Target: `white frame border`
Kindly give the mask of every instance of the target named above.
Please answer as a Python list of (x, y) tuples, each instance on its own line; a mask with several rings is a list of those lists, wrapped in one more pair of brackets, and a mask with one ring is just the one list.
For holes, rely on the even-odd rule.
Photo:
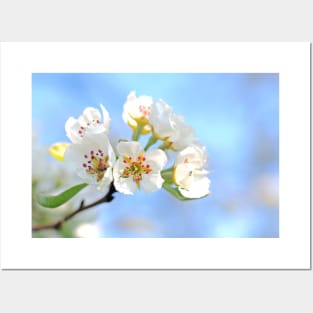
[[(310, 248), (310, 43), (1, 43), (1, 267), (5, 269), (307, 269), (311, 268)], [(31, 77), (32, 72), (194, 72), (274, 72), (280, 74), (280, 186), (280, 238), (245, 238), (231, 239), (227, 238), (171, 239), (132, 239), (112, 238), (90, 239), (35, 239), (31, 237), (31, 188), (30, 183), (31, 169)], [(22, 174), (12, 173), (11, 162), (20, 162), (18, 153), (11, 153), (17, 149), (24, 152), (23, 157), (25, 167)]]

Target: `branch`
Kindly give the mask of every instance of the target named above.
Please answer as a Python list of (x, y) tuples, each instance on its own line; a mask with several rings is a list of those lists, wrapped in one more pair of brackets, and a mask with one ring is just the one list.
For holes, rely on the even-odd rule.
[(116, 191), (115, 187), (114, 186), (112, 182), (111, 184), (108, 193), (102, 198), (90, 204), (86, 205), (84, 205), (84, 199), (81, 203), (78, 209), (72, 212), (67, 215), (62, 219), (58, 221), (45, 224), (41, 224), (32, 226), (32, 231), (36, 231), (46, 229), (51, 229), (60, 230), (64, 223), (65, 222), (81, 212), (102, 203), (110, 202), (114, 199), (113, 195)]

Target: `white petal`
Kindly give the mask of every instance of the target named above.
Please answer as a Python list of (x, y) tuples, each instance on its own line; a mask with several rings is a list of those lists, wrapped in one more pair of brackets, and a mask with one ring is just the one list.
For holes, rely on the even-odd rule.
[(85, 135), (81, 142), (81, 144), (91, 149), (93, 148), (94, 149), (96, 148), (104, 150), (105, 153), (108, 153), (109, 150), (112, 149), (111, 145), (107, 136), (105, 133), (89, 133)]
[(176, 166), (175, 167), (174, 175), (173, 175), (175, 183), (179, 186), (186, 188), (187, 188), (194, 182), (194, 178), (193, 174), (194, 166), (191, 164), (186, 163), (188, 164), (181, 163)]
[(136, 92), (135, 91), (131, 91), (127, 97), (127, 101), (131, 101), (136, 99)]
[(117, 191), (118, 191), (125, 194), (130, 194), (130, 195), (134, 194), (134, 193), (136, 189), (136, 185), (132, 178), (132, 177), (127, 178), (123, 178), (120, 176), (123, 171), (125, 167), (125, 165), (122, 160), (119, 159), (115, 164), (113, 168), (114, 185)]
[(184, 197), (189, 198), (200, 198), (210, 194), (209, 188), (210, 186), (210, 180), (206, 177), (205, 177), (200, 180), (194, 182), (187, 190), (180, 187), (179, 186), (179, 190)]
[(104, 126), (106, 130), (108, 130), (110, 121), (110, 117), (108, 112), (102, 104), (100, 104), (100, 105), (102, 112), (102, 123)]
[(136, 189), (136, 185), (134, 181), (133, 181), (131, 177), (127, 178), (119, 178), (114, 180), (114, 185), (117, 191), (118, 191), (124, 194), (132, 195), (135, 193)]
[(164, 151), (159, 149), (154, 150), (149, 151), (145, 154), (146, 160), (146, 161), (149, 165), (149, 162), (153, 162), (154, 166), (152, 167), (154, 171), (160, 171), (165, 165), (167, 161), (167, 157)]
[(83, 111), (83, 115), (79, 118), (79, 120), (86, 123), (90, 123), (95, 120), (101, 120), (101, 116), (100, 111), (92, 107), (88, 107)]
[(102, 133), (106, 134), (108, 131), (108, 129), (102, 124), (98, 124), (94, 125), (91, 125), (85, 128), (85, 133), (83, 137), (88, 134), (95, 134)]
[(130, 141), (132, 142), (119, 142), (117, 145), (117, 150), (119, 155), (124, 156), (137, 157), (140, 153), (142, 149), (141, 148), (140, 143), (135, 141)]
[(81, 138), (78, 132), (80, 127), (80, 123), (75, 118), (71, 117), (66, 121), (65, 125), (65, 129), (67, 137), (74, 143), (80, 142)]
[(151, 106), (151, 113), (149, 117), (149, 121), (153, 127), (155, 134), (161, 138), (165, 138), (170, 136), (173, 135), (173, 130), (174, 132), (172, 118), (173, 112), (171, 107), (166, 103), (162, 100), (161, 99), (154, 102)]
[(97, 189), (101, 191), (105, 191), (105, 190), (113, 180), (112, 169), (110, 168), (108, 168), (105, 173), (104, 177), (103, 178), (100, 182), (97, 183)]
[(84, 156), (86, 153), (86, 148), (84, 145), (80, 144), (71, 144), (66, 150), (64, 156), (64, 160), (65, 164), (69, 167), (73, 167), (78, 176), (82, 178), (83, 181), (90, 184), (94, 184), (97, 180), (92, 176), (88, 174), (87, 175), (85, 168), (82, 167), (83, 163), (85, 163)]
[(186, 163), (193, 164), (195, 168), (201, 168), (206, 164), (207, 160), (206, 154), (204, 149), (196, 146), (190, 146), (178, 152), (176, 157), (175, 164), (177, 165), (181, 163)]
[[(134, 120), (144, 117), (148, 117), (150, 114), (150, 109), (152, 102), (153, 101), (151, 97), (143, 95), (144, 96), (136, 97), (135, 92), (131, 92), (128, 96), (126, 102), (124, 103), (123, 114), (123, 118), (126, 123), (129, 123), (129, 119), (136, 119)], [(145, 109), (145, 113), (141, 110), (144, 108)]]
[(164, 181), (160, 174), (155, 174), (149, 173), (151, 174), (144, 175), (140, 184), (140, 185), (144, 192), (150, 193), (148, 192), (153, 192), (161, 188)]

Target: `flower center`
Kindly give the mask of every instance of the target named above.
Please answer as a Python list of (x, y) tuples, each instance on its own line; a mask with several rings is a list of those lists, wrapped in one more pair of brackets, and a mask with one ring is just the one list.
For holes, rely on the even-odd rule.
[(147, 118), (148, 117), (149, 117), (151, 112), (151, 108), (149, 107), (147, 107), (143, 105), (139, 105), (139, 110), (142, 114), (143, 116)]
[(80, 126), (79, 130), (78, 131), (78, 135), (82, 138), (85, 134), (87, 128), (97, 126), (100, 124), (100, 120), (98, 119), (94, 119), (90, 122), (85, 123), (85, 126)]
[(139, 189), (140, 187), (140, 182), (142, 179), (143, 174), (149, 174), (152, 170), (150, 165), (146, 163), (146, 159), (144, 156), (144, 152), (140, 152), (142, 153), (135, 159), (132, 159), (132, 157), (123, 157), (123, 163), (126, 165), (121, 175), (122, 178), (127, 178), (131, 176), (133, 177), (133, 180), (136, 184)]
[(95, 175), (97, 178), (97, 182), (99, 182), (103, 177), (105, 173), (105, 172), (109, 166), (108, 163), (108, 159), (109, 159), (108, 155), (104, 155), (104, 154), (103, 150), (99, 149), (97, 150), (99, 151), (90, 150), (89, 153), (84, 155), (85, 160), (86, 161), (82, 163), (82, 166), (88, 174)]

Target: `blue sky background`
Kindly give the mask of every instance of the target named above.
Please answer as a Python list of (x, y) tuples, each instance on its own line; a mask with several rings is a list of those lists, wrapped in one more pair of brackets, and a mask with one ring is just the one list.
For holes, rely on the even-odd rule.
[(174, 111), (185, 116), (185, 121), (194, 128), (198, 137), (206, 147), (209, 155), (209, 165), (211, 184), (211, 195), (204, 199), (182, 202), (174, 198), (163, 190), (150, 194), (138, 193), (134, 196), (118, 194), (108, 209), (103, 210), (99, 207), (99, 220), (101, 224), (102, 236), (118, 237), (279, 237), (279, 206), (278, 202), (279, 150), (279, 74), (261, 73), (233, 74), (210, 73), (206, 74), (65, 74), (39, 74), (33, 74), (32, 83), (33, 96), (32, 103), (32, 124), (40, 143), (48, 146), (53, 143), (68, 140), (65, 135), (64, 124), (69, 116), (78, 117), (87, 106), (99, 107), (100, 102), (107, 108), (111, 117), (111, 136), (113, 143), (121, 138), (130, 139), (131, 133), (130, 129), (122, 120), (123, 105), (130, 91), (135, 90), (138, 95), (148, 95), (156, 99), (161, 98), (173, 107)]

